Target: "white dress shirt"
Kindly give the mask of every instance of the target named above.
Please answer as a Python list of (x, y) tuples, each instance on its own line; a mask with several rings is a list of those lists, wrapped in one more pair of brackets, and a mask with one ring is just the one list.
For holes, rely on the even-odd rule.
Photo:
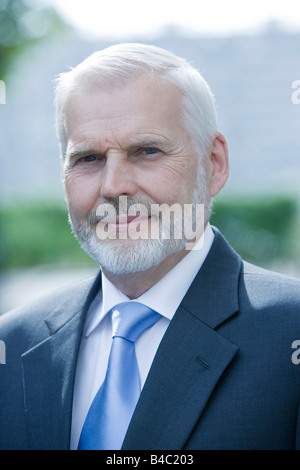
[[(82, 427), (92, 401), (103, 381), (105, 376), (112, 340), (111, 317), (107, 314), (116, 304), (131, 300), (119, 290), (102, 274), (102, 288), (92, 303), (89, 310), (84, 328), (77, 364), (74, 388), (71, 437), (71, 449), (76, 449), (77, 447)], [(143, 333), (136, 341), (136, 353), (142, 388), (145, 381), (160, 342), (172, 318), (205, 259), (213, 242), (214, 235), (210, 225), (208, 224), (203, 235), (195, 247), (174, 267), (152, 287), (138, 298), (133, 300), (144, 304), (162, 315), (157, 323)]]

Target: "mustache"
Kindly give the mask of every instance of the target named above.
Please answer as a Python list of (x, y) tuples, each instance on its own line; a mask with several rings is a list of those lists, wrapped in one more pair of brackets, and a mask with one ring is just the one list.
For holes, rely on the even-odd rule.
[(140, 209), (143, 215), (151, 216), (151, 207), (154, 202), (146, 201), (141, 201), (135, 198), (129, 198), (126, 196), (121, 196), (116, 198), (112, 198), (108, 201), (103, 202), (91, 211), (87, 219), (87, 224), (90, 225), (96, 224), (102, 221), (106, 217), (113, 212), (116, 216), (123, 215), (127, 215), (131, 207), (135, 205), (135, 211)]

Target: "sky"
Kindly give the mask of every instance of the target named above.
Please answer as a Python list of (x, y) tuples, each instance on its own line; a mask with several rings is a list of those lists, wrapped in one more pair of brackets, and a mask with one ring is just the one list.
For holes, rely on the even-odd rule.
[(88, 38), (127, 39), (141, 36), (150, 39), (161, 33), (166, 26), (174, 26), (180, 29), (184, 33), (190, 35), (227, 35), (239, 33), (251, 33), (261, 30), (266, 22), (274, 20), (279, 21), (286, 27), (294, 31), (300, 31), (300, 9), (299, 0), (250, 0), (246, 1), (238, 0), (155, 0), (44, 0), (44, 2), (55, 5), (62, 16)]

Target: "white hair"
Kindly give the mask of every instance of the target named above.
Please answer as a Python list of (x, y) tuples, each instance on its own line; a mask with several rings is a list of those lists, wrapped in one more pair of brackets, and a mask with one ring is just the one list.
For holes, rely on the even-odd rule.
[(120, 84), (138, 77), (142, 73), (155, 74), (175, 85), (181, 92), (183, 97), (182, 106), (182, 123), (192, 139), (193, 144), (199, 156), (204, 158), (217, 129), (215, 104), (213, 95), (208, 85), (200, 73), (185, 60), (162, 48), (143, 44), (130, 43), (115, 45), (94, 53), (78, 65), (67, 72), (60, 74), (56, 81), (55, 103), (56, 107), (56, 124), (62, 159), (64, 159), (67, 145), (67, 137), (65, 117), (67, 104), (74, 94), (79, 94), (97, 89), (108, 90)]

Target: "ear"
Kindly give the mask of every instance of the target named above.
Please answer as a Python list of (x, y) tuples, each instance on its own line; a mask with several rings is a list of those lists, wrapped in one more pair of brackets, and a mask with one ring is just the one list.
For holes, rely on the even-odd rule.
[(207, 166), (208, 164), (207, 170), (209, 185), (210, 193), (211, 197), (216, 196), (226, 183), (228, 177), (229, 171), (228, 151), (227, 144), (225, 137), (218, 131), (217, 131), (212, 142), (210, 149), (210, 154), (208, 157)]

